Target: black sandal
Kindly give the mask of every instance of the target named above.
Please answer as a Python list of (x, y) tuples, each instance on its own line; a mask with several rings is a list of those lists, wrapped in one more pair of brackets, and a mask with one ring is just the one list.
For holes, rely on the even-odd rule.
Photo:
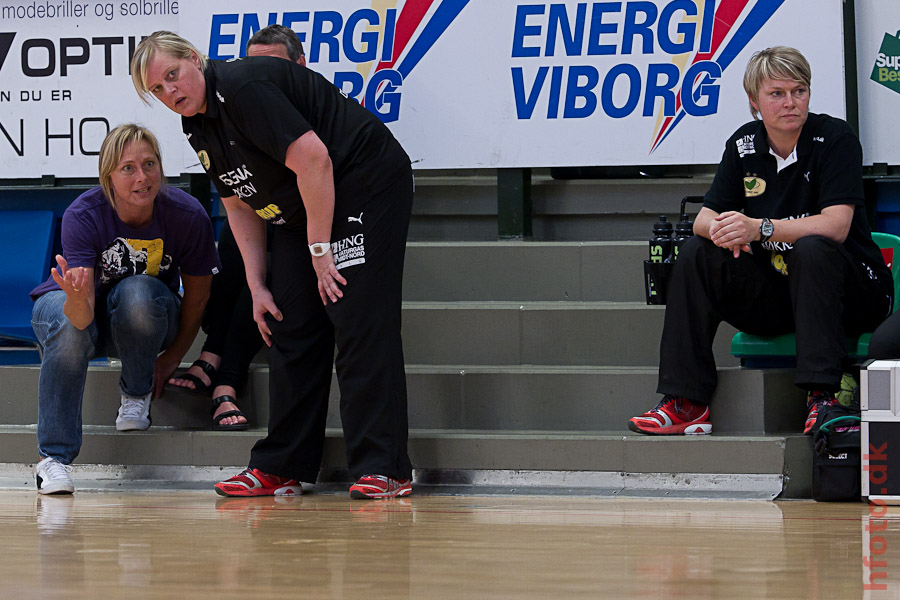
[(217, 369), (207, 361), (199, 359), (193, 362), (191, 367), (198, 366), (210, 380), (210, 384), (206, 384), (197, 376), (185, 370), (180, 373), (177, 372), (170, 376), (169, 379), (182, 379), (190, 382), (194, 384), (194, 388), (191, 388), (166, 382), (165, 389), (176, 391), (181, 391), (197, 395), (207, 395), (211, 394)]
[[(213, 430), (220, 431), (240, 431), (249, 429), (249, 422), (226, 425), (222, 425), (221, 421), (228, 417), (247, 417), (238, 409), (226, 411), (213, 418)], [(229, 402), (236, 405), (236, 399), (229, 395), (223, 395), (213, 399), (213, 407), (211, 412), (212, 416), (222, 403)]]

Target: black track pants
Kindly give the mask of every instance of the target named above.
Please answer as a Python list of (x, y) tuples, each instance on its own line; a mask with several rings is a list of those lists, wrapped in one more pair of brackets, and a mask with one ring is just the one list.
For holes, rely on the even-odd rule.
[(770, 335), (797, 332), (797, 367), (794, 382), (803, 389), (837, 390), (841, 379), (846, 335), (874, 330), (890, 311), (892, 282), (869, 278), (869, 270), (837, 243), (820, 236), (808, 236), (797, 241), (788, 256), (788, 277), (777, 273), (769, 262), (769, 252), (754, 248), (760, 255), (754, 256), (744, 253), (738, 258), (704, 238), (695, 235), (681, 250), (667, 294), (667, 305), (660, 349), (658, 392), (686, 397), (700, 403), (709, 403), (717, 383), (712, 346), (719, 323), (724, 321), (743, 331), (758, 335)]
[(407, 453), (408, 426), (406, 381), (401, 340), (401, 303), (403, 264), (413, 195), (412, 171), (347, 212), (338, 198), (333, 224), (332, 246), (338, 268), (347, 281), (342, 299), (323, 307), (305, 236), (276, 229), (272, 251), (271, 291), (284, 319), (280, 322), (269, 319), (274, 341), (270, 351), (270, 415), (268, 436), (254, 445), (249, 466), (276, 475), (315, 482), (321, 464), (332, 369), (335, 364), (341, 396), (341, 415), (349, 470), (354, 480), (371, 472), (399, 479), (410, 479), (412, 469)]
[(264, 343), (252, 315), (252, 298), (247, 284), (242, 256), (226, 219), (221, 230), (217, 249), (224, 269), (213, 277), (209, 300), (204, 314), (203, 329), (208, 335), (202, 349), (221, 356), (221, 362), (212, 386), (227, 385), (235, 388), (239, 393), (247, 379), (249, 366)]

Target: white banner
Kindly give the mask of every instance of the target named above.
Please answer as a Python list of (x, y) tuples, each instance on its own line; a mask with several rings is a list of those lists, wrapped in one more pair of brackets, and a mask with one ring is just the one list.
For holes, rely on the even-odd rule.
[(96, 175), (96, 151), (107, 127), (134, 119), (152, 128), (163, 142), (166, 172), (200, 171), (181, 134), (179, 118), (157, 102), (146, 109), (132, 89), (127, 63), (134, 40), (161, 27), (177, 31), (214, 59), (241, 56), (248, 37), (262, 26), (275, 22), (295, 29), (304, 44), (309, 64), (379, 116), (391, 128), (419, 168), (455, 168), (718, 163), (726, 137), (751, 117), (741, 83), (745, 63), (754, 51), (780, 43), (795, 46), (809, 58), (814, 72), (811, 110), (844, 117), (844, 102), (841, 0), (817, 0), (814, 12), (804, 0), (673, 0), (602, 2), (511, 0), (309, 0), (300, 4), (279, 0), (202, 2), (198, 0), (114, 1), (33, 0), (0, 4), (0, 178)]
[(163, 119), (159, 109), (147, 107), (137, 98), (129, 74), (130, 57), (141, 36), (158, 29), (179, 27), (178, 1), (148, 2), (53, 0), (0, 1), (0, 178), (21, 178), (54, 175), (58, 177), (96, 177), (98, 173), (97, 152), (108, 130), (124, 122), (139, 122), (149, 127), (160, 138), (164, 171), (169, 175), (176, 175), (183, 171), (186, 145), (177, 119)]
[(900, 126), (898, 122), (898, 108), (900, 104), (900, 25), (900, 7), (897, 0), (867, 0), (856, 3), (857, 60), (860, 135), (863, 146), (864, 164), (883, 163), (900, 166)]

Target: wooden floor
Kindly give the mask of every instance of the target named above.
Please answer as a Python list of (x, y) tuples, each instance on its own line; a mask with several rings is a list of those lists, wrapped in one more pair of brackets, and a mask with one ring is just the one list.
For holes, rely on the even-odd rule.
[[(0, 491), (0, 573), (6, 598), (424, 598), (618, 598), (900, 598), (900, 506), (876, 514), (865, 504), (818, 504), (811, 502), (711, 501), (530, 497), (415, 496), (395, 501), (355, 502), (342, 495), (315, 494), (294, 498), (225, 499), (208, 492), (78, 492), (74, 496), (40, 497), (33, 492)], [(864, 591), (864, 549), (872, 547), (887, 566), (874, 582), (888, 585), (885, 592)]]

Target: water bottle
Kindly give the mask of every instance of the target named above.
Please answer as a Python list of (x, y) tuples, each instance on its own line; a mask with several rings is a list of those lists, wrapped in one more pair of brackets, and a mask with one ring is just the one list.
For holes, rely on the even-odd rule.
[(686, 214), (681, 214), (681, 220), (675, 224), (674, 231), (674, 235), (672, 255), (672, 262), (677, 260), (680, 250), (684, 243), (693, 236), (693, 222), (689, 220)]
[(669, 257), (672, 251), (673, 238), (672, 240), (673, 227), (672, 224), (667, 222), (665, 215), (660, 215), (659, 220), (653, 227), (653, 238), (651, 238), (649, 245), (649, 260), (653, 263), (661, 263), (666, 261)]

